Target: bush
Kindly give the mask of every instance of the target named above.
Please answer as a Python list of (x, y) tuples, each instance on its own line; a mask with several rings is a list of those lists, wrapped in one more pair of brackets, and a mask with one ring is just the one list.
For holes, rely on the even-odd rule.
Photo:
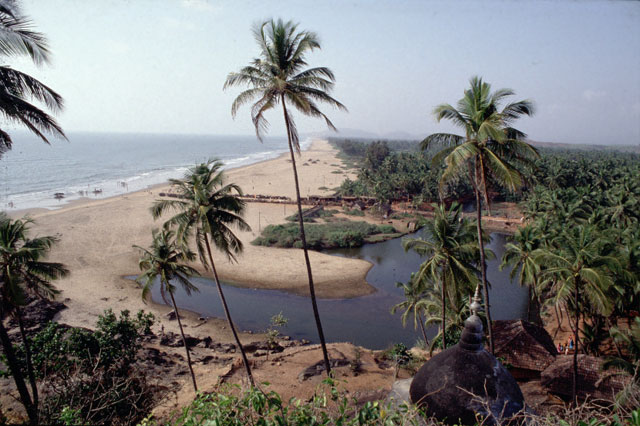
[[(68, 328), (52, 322), (30, 339), (33, 350), (32, 360), (35, 373), (40, 382), (41, 396), (40, 417), (47, 420), (48, 424), (131, 424), (141, 419), (151, 407), (154, 401), (153, 389), (147, 383), (144, 371), (133, 366), (142, 336), (149, 333), (154, 317), (141, 311), (132, 319), (128, 310), (121, 312), (119, 318), (109, 309), (99, 316), (95, 331), (77, 328)], [(23, 374), (27, 374), (23, 345), (15, 345), (16, 351)]]
[[(345, 426), (394, 424), (417, 425), (423, 423), (416, 409), (403, 404), (398, 408), (393, 408), (390, 403), (384, 403), (379, 401), (369, 402), (359, 405), (355, 398), (349, 398), (337, 390), (332, 379), (326, 379), (323, 383), (329, 386), (329, 393), (319, 391), (310, 401), (305, 402), (294, 398), (287, 402), (283, 401), (278, 393), (272, 391), (264, 393), (256, 389), (251, 389), (241, 393), (238, 386), (225, 385), (219, 392), (200, 396), (167, 425), (201, 425), (205, 424), (230, 426), (253, 425), (273, 426), (286, 425), (312, 426), (333, 425), (341, 425)], [(152, 420), (148, 420), (144, 425), (157, 424)]]
[[(363, 222), (348, 222), (333, 222), (321, 224), (310, 224), (305, 226), (305, 233), (308, 247), (317, 250), (322, 249), (356, 247), (361, 246), (368, 236), (383, 233), (394, 233), (395, 229), (389, 225), (380, 226)], [(262, 235), (251, 243), (255, 245), (272, 246), (286, 248), (302, 248), (298, 224), (270, 225), (263, 229)]]

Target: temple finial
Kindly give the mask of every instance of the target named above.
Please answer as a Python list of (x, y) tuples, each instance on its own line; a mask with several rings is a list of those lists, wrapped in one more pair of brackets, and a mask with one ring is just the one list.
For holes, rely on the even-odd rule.
[(476, 287), (475, 293), (473, 297), (472, 303), (470, 304), (470, 308), (472, 315), (476, 315), (477, 316), (479, 311), (481, 308), (480, 286), (478, 284)]

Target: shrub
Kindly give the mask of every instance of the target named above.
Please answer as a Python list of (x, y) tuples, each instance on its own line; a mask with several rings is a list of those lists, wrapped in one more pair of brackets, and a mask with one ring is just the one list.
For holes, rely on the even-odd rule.
[[(147, 383), (144, 371), (133, 366), (143, 335), (149, 333), (154, 317), (139, 311), (135, 318), (131, 318), (129, 311), (121, 311), (119, 318), (109, 309), (99, 316), (95, 331), (77, 328), (68, 328), (52, 322), (30, 339), (33, 350), (32, 360), (35, 373), (40, 382), (41, 394), (40, 417), (50, 424), (131, 424), (141, 419), (151, 407), (154, 401), (153, 388)], [(26, 375), (26, 364), (23, 345), (16, 345), (16, 352), (24, 375)]]
[[(396, 230), (390, 225), (380, 226), (363, 222), (332, 222), (321, 224), (310, 224), (304, 227), (308, 247), (315, 250), (342, 247), (360, 247), (368, 236), (382, 233), (392, 233)], [(280, 225), (270, 225), (263, 229), (262, 235), (253, 241), (254, 245), (302, 248), (298, 225), (294, 223)]]

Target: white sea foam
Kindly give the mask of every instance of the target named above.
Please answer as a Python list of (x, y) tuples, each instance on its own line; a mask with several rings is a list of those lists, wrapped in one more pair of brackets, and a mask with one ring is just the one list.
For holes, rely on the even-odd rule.
[[(96, 199), (110, 197), (146, 189), (174, 178), (182, 178), (191, 165), (217, 157), (223, 161), (225, 169), (239, 167), (274, 158), (287, 151), (286, 138), (267, 138), (263, 144), (256, 142), (255, 137), (234, 137), (212, 136), (103, 134), (70, 134), (70, 143), (54, 143), (50, 148), (28, 134), (14, 146), (14, 150), (6, 154), (0, 162), (0, 208), (7, 210), (35, 208), (57, 209), (70, 201), (82, 198)], [(312, 142), (311, 138), (300, 142), (302, 150), (308, 149)], [(64, 195), (62, 199), (55, 199), (56, 192)]]

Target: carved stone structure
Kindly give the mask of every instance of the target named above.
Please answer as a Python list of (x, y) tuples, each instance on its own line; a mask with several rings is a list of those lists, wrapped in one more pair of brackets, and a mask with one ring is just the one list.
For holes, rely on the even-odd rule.
[(449, 424), (461, 424), (474, 425), (480, 417), (485, 419), (484, 425), (501, 424), (524, 408), (524, 399), (521, 391), (515, 380), (496, 358), (485, 350), (482, 343), (483, 333), (483, 324), (477, 313), (480, 308), (479, 288), (471, 305), (472, 314), (465, 322), (465, 327), (458, 344), (436, 355), (424, 364), (416, 374), (411, 384), (410, 391), (411, 400), (423, 408), (429, 416), (433, 416)]

